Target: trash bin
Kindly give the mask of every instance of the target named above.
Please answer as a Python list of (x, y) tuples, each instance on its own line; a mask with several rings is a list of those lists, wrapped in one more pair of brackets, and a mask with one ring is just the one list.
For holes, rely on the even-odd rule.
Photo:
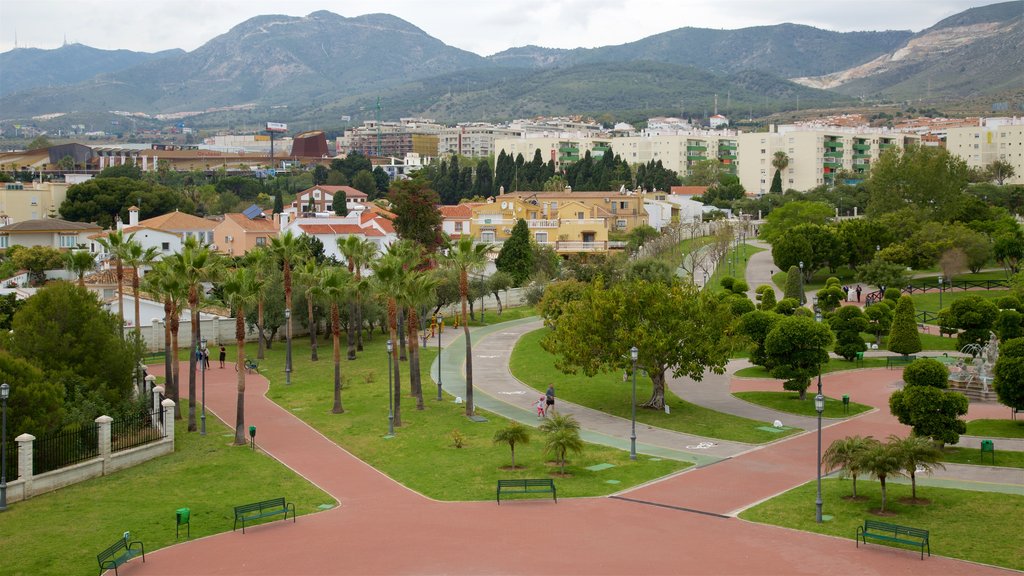
[(844, 414), (848, 414), (849, 407), (850, 401), (849, 395), (844, 394), (842, 397), (842, 402), (843, 406)]
[(994, 465), (994, 442), (991, 440), (981, 440), (981, 457), (983, 462), (984, 454), (987, 452), (991, 454), (991, 460)]
[(190, 509), (186, 507), (184, 508), (180, 508), (176, 510), (176, 539), (178, 538), (180, 526), (185, 525), (187, 529), (187, 538), (190, 538)]

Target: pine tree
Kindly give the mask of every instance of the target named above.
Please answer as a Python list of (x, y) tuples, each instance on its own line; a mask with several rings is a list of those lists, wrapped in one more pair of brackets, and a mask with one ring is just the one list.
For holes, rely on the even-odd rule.
[(888, 341), (888, 350), (900, 354), (907, 355), (921, 351), (922, 347), (915, 317), (915, 311), (913, 301), (909, 295), (902, 295), (899, 300), (895, 309)]

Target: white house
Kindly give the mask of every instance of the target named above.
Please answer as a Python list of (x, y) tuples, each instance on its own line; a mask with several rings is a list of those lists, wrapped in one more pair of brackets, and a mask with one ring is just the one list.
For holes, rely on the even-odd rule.
[(470, 234), (470, 224), (473, 214), (471, 207), (467, 204), (460, 204), (455, 206), (443, 205), (438, 207), (442, 217), (442, 231), (448, 236), (454, 240), (459, 238), (464, 234)]
[(282, 230), (282, 234), (290, 230), (295, 234), (303, 234), (315, 237), (323, 243), (325, 256), (343, 260), (337, 244), (338, 240), (353, 236), (359, 236), (372, 242), (377, 246), (378, 252), (383, 251), (398, 239), (392, 222), (383, 215), (371, 210), (352, 213), (348, 216), (328, 218), (323, 217), (309, 218), (299, 218), (288, 222)]
[(6, 249), (12, 246), (18, 245), (26, 247), (43, 246), (63, 250), (71, 250), (81, 245), (87, 245), (89, 236), (99, 231), (100, 227), (94, 224), (68, 221), (54, 218), (45, 218), (18, 222), (0, 227), (0, 249)]
[[(297, 193), (296, 198), (286, 210), (292, 214), (305, 213), (323, 213), (334, 214), (334, 196), (340, 193), (344, 193), (346, 201), (346, 208), (350, 211), (361, 211), (365, 209), (368, 198), (367, 194), (349, 186), (339, 186), (317, 185)], [(308, 210), (311, 205), (314, 210)]]

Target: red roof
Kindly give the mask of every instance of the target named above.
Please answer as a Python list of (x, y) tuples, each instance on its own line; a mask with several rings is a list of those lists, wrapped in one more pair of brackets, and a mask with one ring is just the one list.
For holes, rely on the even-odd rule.
[(358, 226), (353, 224), (300, 224), (299, 227), (305, 232), (309, 234), (343, 234), (354, 235), (363, 234), (364, 230)]
[(670, 190), (672, 194), (679, 195), (686, 195), (690, 196), (697, 195), (701, 195), (705, 194), (707, 190), (707, 186), (672, 186)]
[(357, 198), (368, 198), (367, 194), (350, 186), (317, 185), (309, 188), (298, 193), (297, 197), (303, 197), (312, 191), (318, 189), (329, 194), (333, 195), (340, 191), (344, 192), (346, 196), (346, 199)]
[(470, 219), (472, 216), (472, 210), (468, 205), (464, 204), (454, 205), (455, 206), (447, 205), (438, 206), (439, 211), (444, 219)]

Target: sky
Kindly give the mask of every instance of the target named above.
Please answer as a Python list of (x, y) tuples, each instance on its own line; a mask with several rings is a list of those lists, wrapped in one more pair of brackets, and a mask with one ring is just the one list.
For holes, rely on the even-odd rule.
[(447, 44), (485, 56), (516, 46), (535, 45), (553, 48), (591, 47), (622, 44), (681, 27), (728, 29), (793, 22), (836, 31), (924, 29), (949, 16), (972, 7), (993, 4), (993, 0), (735, 0), (390, 0), (386, 2), (370, 0), (0, 0), (0, 53), (17, 47), (58, 48), (65, 40), (103, 49), (124, 49), (149, 52), (175, 48), (191, 51), (249, 18), (270, 13), (303, 16), (322, 9), (347, 17), (386, 11), (407, 21)]

